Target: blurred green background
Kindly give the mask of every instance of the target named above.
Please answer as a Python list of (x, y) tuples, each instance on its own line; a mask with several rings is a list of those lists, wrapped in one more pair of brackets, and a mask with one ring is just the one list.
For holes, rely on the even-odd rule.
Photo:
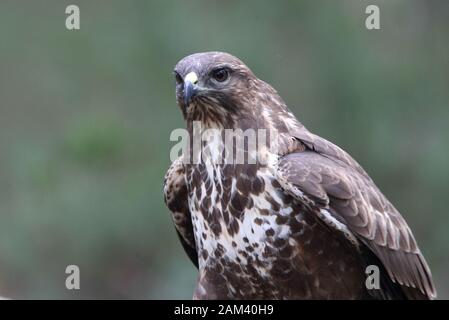
[[(172, 69), (178, 60), (190, 53), (214, 50), (230, 52), (245, 61), (257, 75), (275, 86), (298, 117), (310, 130), (331, 140), (350, 152), (364, 167), (408, 221), (432, 269), (440, 298), (449, 298), (449, 214), (446, 202), (449, 198), (449, 1), (359, 1), (209, 1), (22, 1), (2, 0), (0, 4), (0, 295), (18, 298), (191, 298), (197, 273), (179, 244), (162, 197), (162, 180), (169, 163), (170, 131), (185, 125), (175, 102)], [(370, 31), (365, 28), (365, 6), (376, 3), (381, 8), (381, 31)], [(81, 31), (68, 31), (65, 27), (65, 7), (70, 4), (78, 4), (81, 11)], [(65, 287), (65, 267), (74, 263), (81, 268), (81, 291), (68, 291)]]

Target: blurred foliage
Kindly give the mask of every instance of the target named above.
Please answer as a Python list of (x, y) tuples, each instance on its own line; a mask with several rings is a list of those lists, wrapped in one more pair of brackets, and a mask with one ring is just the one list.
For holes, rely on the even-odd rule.
[(98, 161), (105, 162), (113, 161), (123, 149), (125, 140), (125, 133), (114, 123), (110, 123), (99, 118), (94, 118), (86, 123), (82, 123), (71, 129), (66, 135), (66, 139), (64, 143), (65, 147), (65, 151), (69, 159), (74, 159), (86, 164), (98, 162)]
[[(449, 92), (449, 42), (447, 37), (449, 1), (385, 1), (334, 0), (282, 1), (117, 1), (20, 1), (3, 0), (0, 7), (0, 294), (15, 298), (190, 298), (196, 278), (195, 271), (178, 242), (162, 197), (162, 180), (169, 163), (169, 132), (185, 125), (175, 103), (172, 70), (177, 60), (193, 52), (217, 50), (233, 53), (247, 63), (257, 75), (277, 88), (299, 119), (311, 130), (333, 141), (351, 153), (365, 168), (409, 222), (432, 269), (441, 298), (449, 298), (449, 215), (446, 204), (449, 188)], [(381, 31), (369, 31), (364, 28), (365, 6), (377, 3), (381, 9)], [(65, 6), (78, 3), (81, 10), (81, 31), (65, 30)], [(75, 264), (81, 268), (81, 290), (74, 292), (65, 289), (65, 266)]]

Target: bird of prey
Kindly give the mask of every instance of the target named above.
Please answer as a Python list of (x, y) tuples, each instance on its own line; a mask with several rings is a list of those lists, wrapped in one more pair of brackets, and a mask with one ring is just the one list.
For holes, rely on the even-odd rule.
[[(164, 180), (164, 196), (182, 245), (199, 272), (197, 284), (193, 295), (193, 299), (434, 299), (436, 294), (430, 270), (406, 221), (377, 187), (365, 171), (350, 155), (334, 144), (308, 131), (295, 117), (273, 87), (256, 77), (244, 63), (230, 54), (219, 52), (206, 52), (189, 55), (178, 62), (175, 68), (177, 102), (186, 121), (187, 131), (194, 136), (194, 122), (200, 123), (203, 128), (222, 129), (265, 129), (277, 137), (277, 147), (275, 152), (269, 147), (257, 149), (257, 156), (267, 161), (237, 163), (222, 161), (184, 161), (183, 155), (172, 162)], [(218, 142), (202, 141), (201, 146), (209, 149), (216, 159), (226, 155)], [(377, 266), (378, 286), (367, 286), (367, 266)], [(195, 148), (188, 148), (189, 156), (195, 156)]]

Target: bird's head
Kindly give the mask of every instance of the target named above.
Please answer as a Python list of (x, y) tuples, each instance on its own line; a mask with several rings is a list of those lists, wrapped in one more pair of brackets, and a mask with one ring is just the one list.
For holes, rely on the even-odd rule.
[(225, 125), (231, 125), (233, 120), (254, 114), (255, 110), (251, 108), (250, 100), (253, 100), (254, 89), (258, 80), (247, 66), (237, 58), (229, 54), (220, 52), (207, 52), (193, 54), (186, 57), (179, 61), (175, 67), (174, 72), (176, 83), (176, 92), (177, 102), (181, 109), (187, 121), (199, 121)]

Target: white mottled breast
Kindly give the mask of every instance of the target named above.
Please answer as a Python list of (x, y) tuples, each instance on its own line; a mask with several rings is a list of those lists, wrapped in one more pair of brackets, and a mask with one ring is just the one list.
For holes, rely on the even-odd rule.
[[(257, 176), (264, 180), (265, 190), (258, 195), (250, 194), (253, 204), (250, 209), (246, 208), (240, 218), (236, 220), (239, 226), (237, 233), (231, 235), (222, 214), (230, 214), (226, 208), (222, 208), (221, 198), (223, 194), (222, 180), (223, 176), (222, 167), (218, 165), (211, 164), (207, 166), (207, 179), (212, 180), (211, 195), (211, 203), (208, 214), (212, 214), (213, 208), (222, 215), (219, 219), (221, 232), (217, 235), (212, 232), (210, 222), (198, 208), (208, 194), (205, 188), (205, 183), (202, 183), (201, 197), (197, 197), (196, 192), (192, 192), (189, 201), (199, 259), (200, 270), (206, 266), (210, 259), (214, 259), (214, 251), (221, 245), (224, 251), (223, 258), (246, 265), (249, 258), (263, 260), (264, 268), (258, 268), (260, 275), (264, 275), (270, 268), (272, 258), (265, 258), (263, 254), (268, 244), (267, 239), (267, 233), (271, 229), (273, 234), (271, 238), (280, 238), (288, 241), (290, 234), (290, 229), (287, 224), (279, 225), (276, 222), (277, 215), (289, 215), (292, 211), (291, 207), (281, 207), (276, 216), (272, 212), (272, 204), (266, 200), (266, 195), (270, 194), (277, 203), (281, 204), (282, 200), (278, 195), (278, 191), (273, 186), (271, 181), (275, 178), (268, 166), (262, 167), (257, 171)], [(230, 193), (239, 192), (236, 186), (237, 179), (233, 176)], [(207, 258), (202, 255), (203, 249), (207, 252)], [(262, 220), (261, 224), (255, 223), (256, 219)], [(207, 239), (202, 238), (204, 233)], [(246, 250), (250, 246), (251, 250)], [(263, 210), (265, 214), (261, 214)]]

